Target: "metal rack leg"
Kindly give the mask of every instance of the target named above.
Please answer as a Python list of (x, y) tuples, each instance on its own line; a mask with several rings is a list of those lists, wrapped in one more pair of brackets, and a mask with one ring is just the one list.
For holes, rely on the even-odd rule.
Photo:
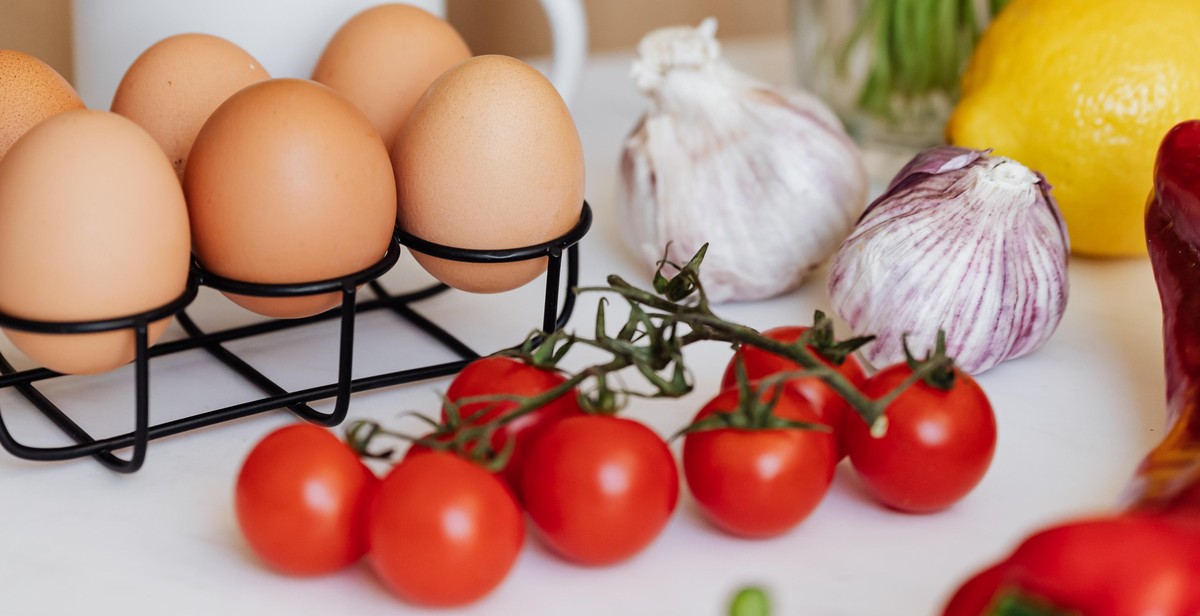
[[(334, 410), (325, 414), (302, 402), (291, 404), (286, 407), (299, 417), (322, 426), (332, 426), (340, 424), (347, 414), (351, 392), (353, 347), (355, 315), (356, 287), (352, 283), (342, 289), (343, 297), (339, 315), (341, 322), (339, 346), (337, 391)], [(269, 395), (276, 396), (286, 395), (288, 391), (219, 343), (214, 342), (202, 345), (204, 349), (220, 361)], [(204, 332), (182, 311), (177, 318), (188, 334), (194, 337), (204, 336)]]
[(546, 289), (542, 327), (543, 331), (550, 332), (555, 330), (558, 319), (558, 311), (562, 258), (562, 250), (555, 249), (548, 258)]
[(292, 408), (293, 412), (310, 422), (327, 427), (339, 425), (346, 417), (349, 406), (351, 392), (355, 314), (356, 288), (352, 283), (343, 287), (343, 300), (341, 306), (341, 317), (339, 363), (335, 409), (328, 413), (319, 413), (307, 405), (298, 405)]
[[(149, 439), (149, 377), (148, 322), (139, 322), (134, 328), (136, 354), (135, 359), (135, 426), (132, 433), (131, 454), (127, 460), (117, 457), (109, 450), (88, 452), (98, 461), (111, 470), (122, 473), (132, 473), (140, 469), (144, 462)], [(26, 383), (15, 386), (21, 394), (79, 445), (95, 444), (96, 440), (69, 417), (32, 384)], [(72, 447), (49, 448), (30, 447), (17, 442), (0, 416), (0, 446), (21, 458), (38, 461), (49, 461), (69, 459), (77, 456)], [(12, 366), (4, 359), (1, 363), (5, 372), (12, 372)]]

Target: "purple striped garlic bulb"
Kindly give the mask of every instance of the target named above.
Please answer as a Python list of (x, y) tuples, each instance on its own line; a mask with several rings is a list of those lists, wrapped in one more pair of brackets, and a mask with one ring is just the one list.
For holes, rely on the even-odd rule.
[(834, 310), (859, 335), (874, 334), (878, 338), (862, 349), (865, 359), (879, 367), (904, 360), (903, 337), (916, 357), (934, 346), (939, 328), (946, 332), (947, 352), (966, 373), (979, 374), (1005, 360), (1023, 356), (1042, 346), (1055, 330), (1064, 311), (1068, 294), (1067, 264), (1069, 241), (1065, 225), (1045, 177), (1013, 160), (970, 149), (946, 146), (922, 152), (900, 171), (880, 197), (871, 203), (833, 258), (829, 276), (829, 292)]

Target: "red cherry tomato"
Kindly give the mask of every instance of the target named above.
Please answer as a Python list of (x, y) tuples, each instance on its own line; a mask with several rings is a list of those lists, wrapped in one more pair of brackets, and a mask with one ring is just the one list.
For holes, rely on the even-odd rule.
[[(749, 345), (743, 345), (735, 353), (725, 370), (722, 381), (722, 390), (736, 386), (736, 363), (739, 358), (743, 361), (748, 379), (753, 382), (779, 373), (803, 370), (802, 366), (783, 357)], [(845, 401), (819, 377), (802, 377), (788, 381), (790, 388), (809, 399), (820, 418), (821, 422), (837, 430), (841, 423), (842, 414), (853, 413)], [(825, 363), (833, 367), (860, 389), (868, 378), (861, 364), (854, 355), (850, 355), (839, 367), (822, 358)], [(809, 327), (802, 326), (785, 326), (762, 331), (763, 335), (783, 343), (795, 343)], [(841, 459), (845, 454), (844, 446), (838, 437), (837, 460)]]
[(425, 606), (455, 606), (470, 603), (486, 595), (503, 581), (517, 558), (524, 539), (523, 519), (514, 497), (502, 481), (479, 466), (450, 453), (431, 451), (406, 459), (395, 467), (382, 482), (370, 513), (369, 526), (371, 567), (388, 588), (407, 601)]
[(238, 524), (249, 546), (267, 565), (281, 572), (293, 575), (314, 575), (332, 572), (354, 563), (367, 551), (366, 512), (379, 481), (351, 450), (329, 431), (311, 424), (295, 424), (274, 431), (254, 447), (244, 462), (236, 482), (235, 503)]
[(679, 483), (675, 461), (664, 440), (644, 425), (628, 419), (606, 416), (585, 415), (561, 420), (548, 428), (533, 444), (526, 460), (522, 482), (525, 506), (541, 538), (558, 554), (582, 564), (599, 565), (614, 563), (631, 557), (649, 545), (663, 530), (677, 504)]
[[(822, 500), (831, 482), (836, 462), (836, 446), (832, 433), (794, 428), (751, 430), (720, 428), (686, 434), (683, 446), (683, 465), (687, 484), (705, 516), (719, 528), (736, 535), (748, 537), (768, 537), (786, 532), (806, 518)], [(790, 390), (785, 390), (773, 409), (774, 416), (796, 421), (817, 423), (820, 419), (809, 400)], [(696, 422), (716, 412), (727, 412), (737, 407), (739, 391), (729, 388), (707, 403), (695, 417)]]
[[(510, 395), (528, 397), (541, 394), (562, 384), (567, 378), (556, 372), (536, 367), (513, 358), (492, 356), (479, 359), (467, 365), (453, 380), (445, 395), (451, 402), (471, 397), (494, 395)], [(512, 454), (502, 473), (505, 481), (518, 495), (521, 471), (529, 444), (548, 426), (559, 419), (582, 414), (574, 389), (571, 392), (502, 426), (493, 433), (490, 444), (495, 451), (501, 451), (510, 439), (514, 439)], [(471, 423), (482, 424), (499, 418), (517, 406), (516, 402), (501, 401), (464, 404), (459, 410), (460, 418), (465, 419), (474, 417)], [(441, 420), (447, 420), (444, 408)]]
[[(962, 498), (978, 484), (991, 464), (996, 442), (996, 422), (986, 395), (970, 376), (956, 368), (953, 386), (947, 392), (920, 381), (907, 389), (886, 408), (887, 433), (879, 439), (871, 436), (865, 422), (855, 413), (846, 413), (841, 429), (851, 462), (868, 489), (883, 503), (896, 509), (909, 512), (932, 512), (948, 507)], [(868, 397), (877, 398), (894, 389), (913, 372), (907, 364), (896, 364), (868, 378), (863, 391)]]

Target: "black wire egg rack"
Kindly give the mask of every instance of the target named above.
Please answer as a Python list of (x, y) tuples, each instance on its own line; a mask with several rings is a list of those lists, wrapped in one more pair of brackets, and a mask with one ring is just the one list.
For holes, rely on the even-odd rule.
[[(486, 250), (465, 249), (437, 244), (396, 229), (386, 254), (371, 267), (341, 278), (295, 284), (255, 284), (214, 275), (194, 261), (185, 290), (178, 298), (158, 308), (126, 317), (90, 321), (54, 322), (24, 319), (0, 313), (0, 327), (42, 334), (79, 334), (126, 330), (134, 332), (134, 426), (131, 432), (98, 438), (87, 431), (36, 387), (38, 383), (65, 375), (45, 368), (18, 370), (0, 352), (0, 389), (13, 388), (75, 443), (54, 448), (24, 445), (12, 435), (0, 411), (0, 446), (18, 458), (36, 461), (62, 461), (90, 456), (114, 471), (131, 474), (143, 466), (150, 441), (274, 410), (287, 409), (304, 420), (323, 426), (336, 426), (346, 418), (352, 394), (454, 374), (482, 355), (419, 312), (414, 305), (450, 289), (441, 282), (413, 292), (393, 295), (377, 279), (397, 264), (403, 247), (434, 257), (468, 263), (505, 263), (548, 258), (541, 330), (549, 332), (564, 328), (574, 308), (575, 296), (569, 291), (579, 283), (579, 243), (591, 226), (592, 212), (584, 201), (579, 222), (564, 235), (541, 244), (512, 249)], [(155, 357), (201, 349), (261, 391), (264, 397), (150, 425), (150, 361)], [(227, 343), (334, 319), (340, 320), (336, 381), (324, 385), (288, 391), (228, 348)], [(386, 309), (432, 338), (459, 358), (451, 361), (357, 378), (352, 377), (355, 323), (357, 314)], [(224, 292), (263, 297), (291, 297), (341, 292), (341, 305), (321, 314), (299, 319), (274, 319), (216, 331), (205, 331), (186, 312), (202, 285)], [(181, 339), (149, 346), (149, 324), (174, 315), (186, 335)], [(316, 411), (309, 403), (334, 398), (332, 411)], [(358, 299), (359, 287), (366, 285), (374, 298)], [(127, 458), (114, 453), (129, 448)], [(564, 269), (567, 289), (563, 292)]]

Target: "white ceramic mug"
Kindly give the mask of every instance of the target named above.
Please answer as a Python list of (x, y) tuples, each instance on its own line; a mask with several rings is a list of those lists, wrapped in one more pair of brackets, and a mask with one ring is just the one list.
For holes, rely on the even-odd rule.
[[(173, 34), (199, 32), (221, 36), (239, 45), (256, 58), (273, 77), (309, 77), (325, 44), (342, 24), (359, 11), (385, 2), (378, 0), (73, 0), (74, 54), (75, 86), (87, 106), (106, 110), (125, 71), (142, 52), (156, 42)], [(552, 29), (554, 56), (550, 77), (568, 103), (576, 88), (586, 55), (587, 33), (582, 0), (540, 0)], [(445, 13), (445, 0), (403, 0), (442, 17)]]

